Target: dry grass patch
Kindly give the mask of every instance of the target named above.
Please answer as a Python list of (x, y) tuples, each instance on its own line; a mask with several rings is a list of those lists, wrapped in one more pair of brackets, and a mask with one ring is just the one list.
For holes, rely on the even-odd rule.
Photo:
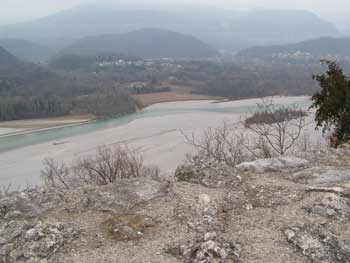
[(142, 215), (121, 215), (119, 216), (115, 216), (104, 221), (101, 226), (104, 233), (110, 238), (117, 241), (124, 241), (137, 240), (142, 238), (148, 229), (156, 226), (155, 221), (151, 217)]

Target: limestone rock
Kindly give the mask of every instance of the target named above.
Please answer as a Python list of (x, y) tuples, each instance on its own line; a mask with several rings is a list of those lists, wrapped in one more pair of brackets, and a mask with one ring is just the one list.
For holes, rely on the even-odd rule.
[(2, 198), (0, 198), (0, 219), (13, 220), (11, 219), (22, 218), (26, 218), (28, 219), (37, 217), (40, 213), (41, 212), (39, 206), (36, 205), (32, 203), (30, 199), (27, 197), (25, 193), (16, 193), (16, 192)]
[(119, 183), (101, 186), (84, 186), (63, 191), (52, 189), (41, 192), (33, 193), (33, 202), (44, 206), (46, 210), (48, 210), (60, 207), (73, 212), (91, 209), (101, 211), (109, 211), (118, 213), (121, 210), (133, 207), (141, 203), (146, 202), (158, 197), (165, 196), (171, 184), (166, 181), (157, 181), (150, 178), (136, 178), (134, 179), (128, 179), (117, 181)]
[(184, 262), (189, 263), (214, 263), (239, 262), (240, 252), (241, 254), (241, 248), (239, 244), (234, 242), (228, 241), (222, 238), (218, 237), (216, 232), (209, 232), (204, 234), (204, 238), (200, 236), (177, 247), (169, 250), (167, 252), (179, 258)]
[(200, 184), (206, 187), (211, 188), (222, 188), (228, 186), (238, 186), (242, 183), (242, 179), (236, 175), (234, 168), (224, 164), (207, 164), (197, 164), (187, 165), (181, 166), (176, 170), (175, 175), (178, 181), (183, 181), (191, 183)]
[(333, 262), (346, 263), (350, 263), (350, 244), (349, 240), (341, 240), (340, 238), (329, 232), (322, 226), (304, 226), (300, 227), (296, 227), (287, 229), (285, 233), (287, 240), (292, 244), (304, 255), (312, 262), (323, 263)]
[(263, 159), (259, 159), (255, 161), (242, 163), (236, 166), (237, 169), (242, 172), (251, 172), (260, 173), (269, 172), (282, 171), (288, 169), (292, 169), (305, 167), (308, 163), (308, 161), (303, 159), (292, 157), (279, 157), (277, 158)]
[(292, 175), (292, 177), (294, 180), (308, 184), (317, 185), (323, 185), (348, 182), (350, 181), (350, 171), (348, 170), (340, 170), (342, 169), (335, 167), (321, 166), (319, 167), (315, 167), (307, 169), (303, 171), (297, 172)]
[[(9, 263), (14, 262), (39, 262), (43, 259), (47, 259), (52, 254), (56, 252), (60, 249), (69, 244), (78, 237), (79, 231), (66, 225), (58, 223), (54, 224), (41, 223), (31, 226), (24, 222), (22, 224), (12, 221), (5, 225), (3, 229), (7, 229), (7, 233), (1, 230), (1, 235), (6, 236), (7, 240), (3, 239), (0, 245), (0, 251), (4, 251), (0, 255), (4, 261)], [(7, 249), (10, 245), (11, 249)]]
[(216, 201), (212, 200), (209, 195), (202, 194), (198, 196), (195, 204), (181, 203), (178, 204), (174, 211), (175, 218), (180, 221), (185, 222), (189, 228), (197, 232), (216, 231), (224, 228), (222, 218), (220, 215), (222, 208), (218, 205)]
[(305, 207), (305, 208), (308, 212), (326, 217), (332, 217), (336, 216), (338, 220), (342, 219), (345, 217), (350, 217), (349, 210), (350, 212), (350, 208), (348, 204), (348, 200), (334, 193), (328, 193), (323, 196), (323, 198), (316, 203)]

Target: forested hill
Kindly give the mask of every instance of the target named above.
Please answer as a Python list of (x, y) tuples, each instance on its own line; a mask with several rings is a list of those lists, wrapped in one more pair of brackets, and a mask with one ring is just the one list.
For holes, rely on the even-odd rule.
[(297, 52), (307, 54), (315, 58), (317, 58), (329, 56), (333, 56), (341, 58), (347, 57), (350, 58), (350, 37), (340, 38), (324, 37), (306, 41), (304, 41), (299, 43), (286, 45), (281, 45), (262, 47), (255, 47), (244, 50), (239, 53), (238, 56), (261, 57), (269, 57), (281, 55), (286, 54), (293, 54)]
[(14, 64), (17, 62), (17, 58), (5, 49), (4, 48), (0, 46), (0, 68), (1, 68), (13, 65)]
[(172, 31), (157, 29), (143, 29), (123, 34), (118, 34), (94, 36), (83, 38), (77, 41), (61, 52), (63, 54), (90, 55), (102, 53), (112, 53), (123, 54), (131, 56), (137, 56), (145, 58), (160, 58), (164, 57), (173, 58), (201, 58), (217, 56), (218, 54), (216, 50), (196, 38), (192, 36), (178, 33)]
[(52, 54), (53, 51), (46, 47), (27, 40), (18, 39), (0, 38), (0, 46), (4, 48), (20, 59), (22, 59), (28, 61), (36, 62), (43, 61), (47, 60)]

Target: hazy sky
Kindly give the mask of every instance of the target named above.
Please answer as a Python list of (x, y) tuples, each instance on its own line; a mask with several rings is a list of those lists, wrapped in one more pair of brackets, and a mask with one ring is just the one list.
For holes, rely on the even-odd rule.
[(102, 0), (32, 0), (0, 0), (1, 7), (0, 12), (0, 24), (4, 24), (27, 20), (43, 16), (68, 8), (81, 4), (95, 2), (134, 3), (138, 3), (141, 5), (145, 5), (157, 3), (168, 4), (178, 4), (183, 3), (199, 5), (209, 5), (233, 9), (273, 8), (276, 9), (303, 9), (311, 11), (336, 24), (340, 27), (346, 25), (350, 25), (350, 0), (142, 0), (110, 0), (108, 1)]

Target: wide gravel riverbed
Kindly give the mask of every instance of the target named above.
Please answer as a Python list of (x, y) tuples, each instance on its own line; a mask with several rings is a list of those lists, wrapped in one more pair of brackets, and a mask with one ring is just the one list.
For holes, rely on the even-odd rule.
[[(139, 149), (142, 153), (146, 163), (158, 165), (164, 175), (171, 175), (176, 167), (184, 161), (186, 153), (191, 151), (190, 146), (186, 144), (182, 132), (188, 133), (195, 132), (199, 134), (207, 127), (220, 127), (225, 120), (233, 129), (242, 129), (240, 121), (253, 112), (256, 105), (260, 100), (255, 98), (249, 100), (232, 101), (221, 103), (213, 103), (213, 101), (193, 101), (164, 103), (153, 105), (138, 113), (125, 117), (77, 126), (19, 135), (0, 138), (0, 186), (4, 187), (10, 184), (14, 187), (23, 187), (40, 183), (40, 172), (44, 158), (52, 158), (69, 164), (76, 158), (94, 154), (99, 145), (111, 145), (119, 143), (128, 143), (130, 147)], [(274, 99), (278, 104), (289, 105), (295, 104), (305, 106), (310, 102), (310, 97), (278, 97)]]

